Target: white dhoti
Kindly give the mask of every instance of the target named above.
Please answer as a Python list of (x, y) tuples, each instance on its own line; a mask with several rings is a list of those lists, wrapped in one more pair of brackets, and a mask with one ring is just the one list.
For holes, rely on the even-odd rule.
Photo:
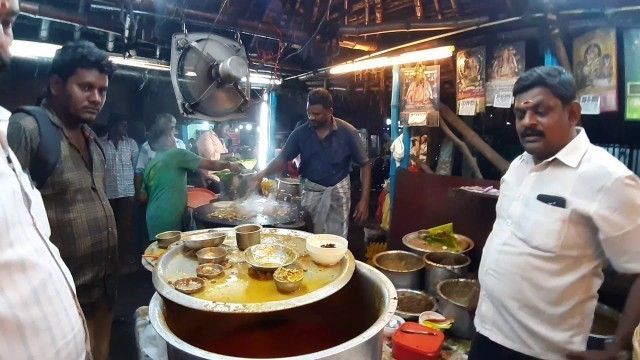
[(349, 222), (350, 202), (350, 178), (347, 176), (337, 184), (330, 187), (326, 187), (315, 183), (305, 179), (301, 180), (302, 190), (302, 206), (304, 210), (308, 212), (312, 220), (314, 233), (319, 234), (332, 234), (347, 238)]

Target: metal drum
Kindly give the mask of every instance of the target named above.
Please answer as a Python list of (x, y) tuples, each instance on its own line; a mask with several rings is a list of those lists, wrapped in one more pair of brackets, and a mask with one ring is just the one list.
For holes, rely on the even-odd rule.
[(357, 261), (355, 273), (347, 285), (332, 295), (311, 304), (282, 311), (253, 314), (240, 314), (197, 311), (164, 299), (157, 293), (150, 302), (150, 322), (168, 345), (168, 356), (170, 360), (234, 360), (255, 358), (284, 360), (321, 359), (347, 360), (358, 359), (380, 359), (382, 354), (382, 332), (385, 325), (392, 317), (397, 305), (396, 291), (390, 281), (376, 269)]

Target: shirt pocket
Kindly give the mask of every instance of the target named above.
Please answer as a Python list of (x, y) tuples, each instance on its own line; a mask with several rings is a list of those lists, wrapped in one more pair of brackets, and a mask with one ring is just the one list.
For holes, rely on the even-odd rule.
[(564, 239), (568, 224), (571, 210), (550, 205), (542, 202), (533, 197), (527, 197), (521, 204), (522, 208), (514, 222), (513, 227), (513, 232), (519, 239), (532, 248), (547, 253), (557, 253), (561, 247)]

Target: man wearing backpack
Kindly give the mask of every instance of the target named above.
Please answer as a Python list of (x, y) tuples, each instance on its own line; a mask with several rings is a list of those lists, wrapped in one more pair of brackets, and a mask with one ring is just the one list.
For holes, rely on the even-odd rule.
[(109, 80), (115, 69), (107, 54), (88, 41), (77, 41), (66, 44), (58, 51), (52, 61), (46, 97), (39, 108), (32, 108), (14, 114), (10, 119), (8, 130), (8, 141), (23, 169), (28, 171), (41, 192), (51, 228), (51, 240), (58, 248), (75, 281), (78, 299), (87, 320), (93, 357), (97, 360), (107, 360), (109, 351), (113, 305), (115, 296), (115, 271), (117, 264), (117, 231), (113, 213), (105, 191), (105, 156), (88, 124), (94, 121), (105, 103)]

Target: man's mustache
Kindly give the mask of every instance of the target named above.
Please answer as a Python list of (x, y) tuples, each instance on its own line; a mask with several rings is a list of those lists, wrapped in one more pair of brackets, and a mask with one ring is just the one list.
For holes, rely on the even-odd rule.
[(544, 137), (545, 135), (543, 131), (535, 129), (524, 129), (520, 135), (521, 138), (533, 136)]

